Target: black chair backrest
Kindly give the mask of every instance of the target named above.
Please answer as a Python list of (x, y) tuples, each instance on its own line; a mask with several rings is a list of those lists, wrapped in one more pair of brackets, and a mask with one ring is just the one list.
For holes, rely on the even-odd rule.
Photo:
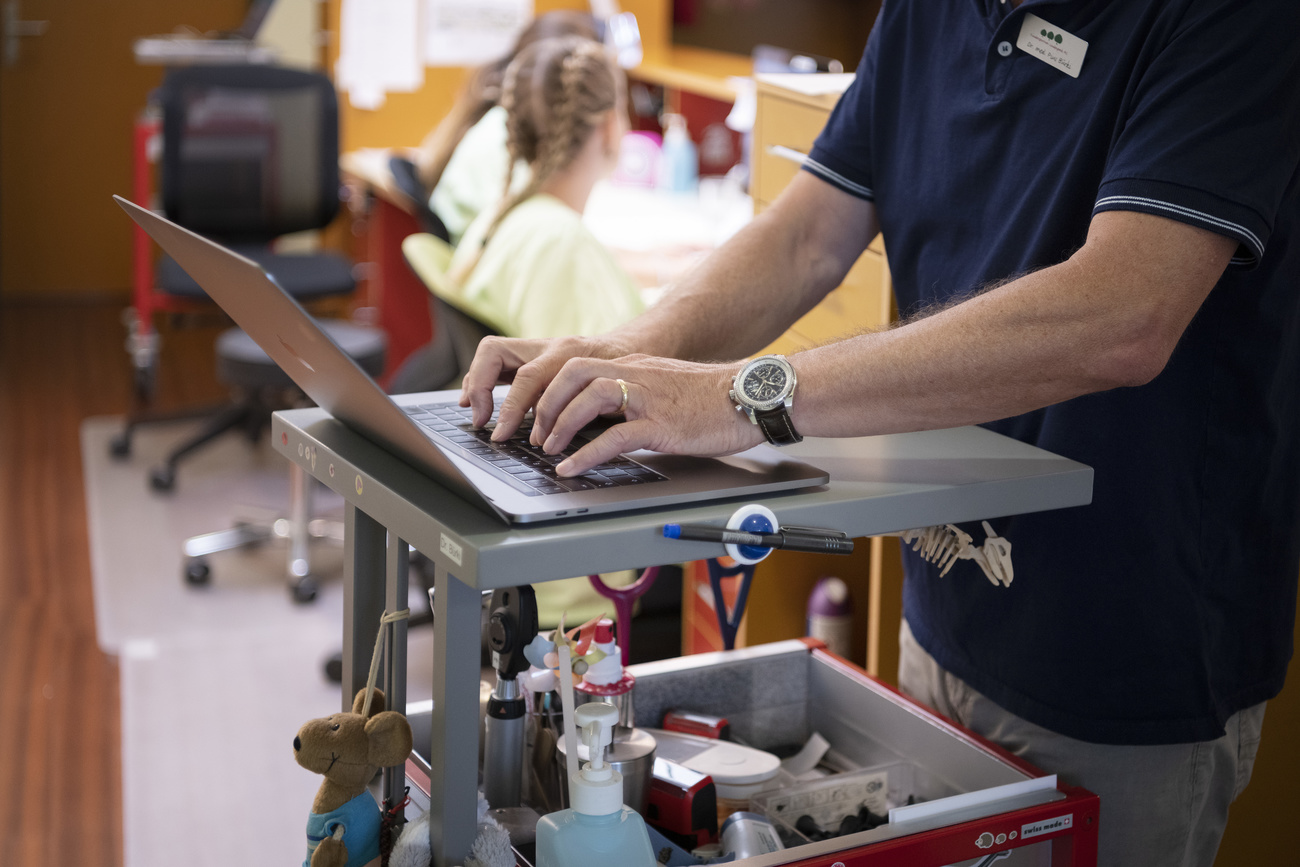
[(338, 104), (333, 84), (326, 76), (312, 72), (259, 65), (178, 67), (167, 74), (161, 89), (163, 120), (162, 196), (166, 216), (192, 230), (230, 242), (264, 242), (282, 234), (320, 228), (329, 223), (339, 209)]
[(454, 306), (436, 295), (433, 295), (435, 322), (445, 327), (446, 338), (450, 341), (457, 369), (451, 380), (458, 383), (468, 372), (480, 341), (487, 336), (500, 334), (496, 329), (468, 313)]
[(389, 168), (396, 188), (407, 200), (422, 230), (450, 244), (449, 231), (441, 219), (430, 207), (430, 192), (426, 190), (419, 179), (416, 167), (411, 160), (399, 155), (392, 155), (389, 160)]

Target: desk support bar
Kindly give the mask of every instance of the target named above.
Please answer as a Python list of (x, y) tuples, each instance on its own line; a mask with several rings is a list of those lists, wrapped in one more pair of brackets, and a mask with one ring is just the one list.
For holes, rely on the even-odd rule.
[[(389, 624), (383, 664), (383, 686), (387, 708), (405, 713), (407, 698), (407, 644), (408, 620), (402, 619)], [(388, 532), (387, 539), (385, 594), (385, 610), (392, 613), (408, 608), (409, 560), (409, 545), (394, 532)], [(382, 795), (392, 806), (403, 801), (405, 784), (405, 768), (401, 766), (383, 769)]]
[(434, 867), (463, 864), (476, 835), (479, 721), (478, 701), (481, 592), (451, 575), (441, 562), (435, 562), (435, 632), (432, 725), (427, 754), (430, 758), (430, 841)]
[(342, 712), (351, 712), (354, 697), (358, 691), (366, 687), (372, 655), (384, 608), (384, 584), (387, 531), (382, 525), (349, 502), (345, 507), (344, 596), (344, 617), (342, 687)]

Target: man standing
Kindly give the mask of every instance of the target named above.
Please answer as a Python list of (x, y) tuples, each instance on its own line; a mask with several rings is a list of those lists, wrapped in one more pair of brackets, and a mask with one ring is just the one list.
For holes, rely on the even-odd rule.
[[(799, 175), (779, 200), (639, 320), (601, 337), (540, 341), (485, 340), (464, 387), (478, 423), (487, 422), (497, 379), (514, 377), (495, 435), (503, 438), (535, 405), (534, 439), (556, 452), (593, 416), (622, 408), (626, 418), (558, 468), (569, 475), (633, 448), (712, 455), (803, 436), (861, 436), (977, 423), (1091, 465), (1096, 471), (1092, 505), (994, 522), (1015, 545), (1017, 583), (995, 589), (967, 562), (943, 577), (916, 557), (907, 557), (901, 683), (908, 691), (1040, 766), (1100, 794), (1102, 864), (1212, 865), (1230, 804), (1249, 779), (1266, 701), (1280, 690), (1290, 656), (1300, 533), (1300, 167), (1300, 12), (1288, 0), (1024, 0), (887, 0), (851, 86)], [(728, 396), (742, 356), (762, 348), (837, 285), (876, 232), (884, 233), (903, 323), (888, 331), (853, 336), (788, 358), (799, 379), (790, 407), (753, 426)]]

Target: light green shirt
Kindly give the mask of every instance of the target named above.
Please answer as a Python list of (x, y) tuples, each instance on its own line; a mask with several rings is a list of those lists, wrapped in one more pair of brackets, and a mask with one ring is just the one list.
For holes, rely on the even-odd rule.
[[(529, 338), (600, 334), (626, 322), (645, 310), (638, 286), (607, 249), (586, 229), (578, 212), (551, 196), (539, 193), (513, 208), (504, 218), (460, 290), (464, 303), (506, 336)], [(450, 272), (455, 274), (460, 264), (475, 252), (492, 218), (491, 211), (484, 212), (469, 228), (451, 263)]]
[[(506, 126), (507, 114), (504, 108), (498, 106), (491, 109), (467, 131), (455, 149), (430, 197), (430, 206), (447, 228), (453, 247), (459, 244), (465, 231), (479, 214), (490, 209), (501, 198), (507, 170)], [(518, 188), (527, 183), (530, 173), (526, 164), (521, 163), (516, 170), (514, 185)]]

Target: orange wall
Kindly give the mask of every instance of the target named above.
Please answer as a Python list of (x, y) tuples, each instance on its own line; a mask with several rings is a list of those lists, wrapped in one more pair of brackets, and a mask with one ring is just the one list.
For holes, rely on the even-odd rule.
[(42, 36), (24, 40), (16, 65), (0, 67), (0, 292), (6, 297), (58, 297), (106, 293), (127, 293), (131, 272), (131, 223), (111, 200), (111, 194), (131, 194), (133, 120), (163, 76), (163, 67), (136, 65), (132, 51), (133, 39), (186, 25), (200, 31), (237, 28), (246, 10), (246, 0), (119, 0), (113, 3), (69, 3), (56, 0), (23, 0), (22, 18), (50, 21)]

